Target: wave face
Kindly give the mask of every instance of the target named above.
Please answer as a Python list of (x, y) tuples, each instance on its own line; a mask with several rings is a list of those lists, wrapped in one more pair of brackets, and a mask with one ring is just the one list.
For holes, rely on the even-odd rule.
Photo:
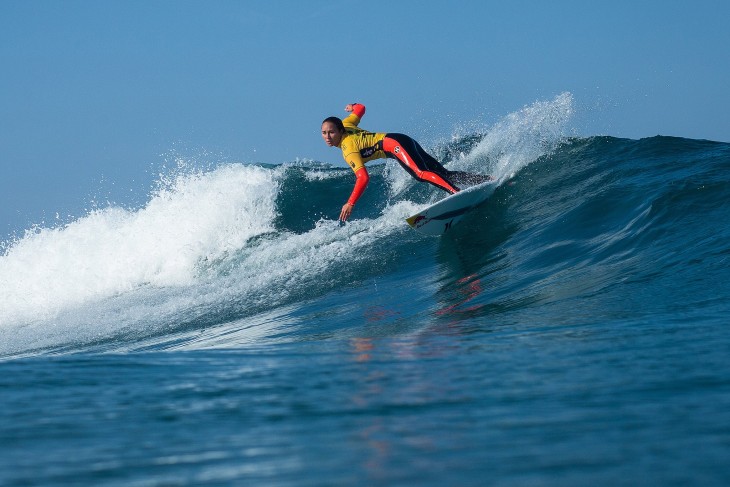
[(288, 163), (271, 167), (231, 164), (204, 171), (184, 170), (164, 176), (144, 207), (135, 209), (113, 207), (97, 210), (62, 227), (29, 230), (22, 238), (4, 243), (0, 266), (0, 329), (6, 338), (0, 344), (0, 357), (82, 352), (216, 348), (300, 341), (362, 334), (383, 335), (407, 333), (443, 323), (457, 323), (466, 329), (483, 325), (568, 324), (658, 322), (680, 318), (713, 322), (727, 316), (730, 291), (726, 280), (730, 250), (730, 144), (666, 137), (632, 140), (603, 137), (565, 137), (573, 107), (572, 96), (564, 94), (549, 102), (537, 103), (509, 116), (486, 132), (470, 134), (431, 149), (451, 168), (496, 175), (502, 183), (493, 196), (444, 238), (424, 238), (408, 228), (403, 219), (442, 195), (428, 185), (416, 183), (391, 161), (371, 168), (371, 183), (348, 224), (341, 226), (335, 220), (354, 183), (350, 170), (313, 162)]

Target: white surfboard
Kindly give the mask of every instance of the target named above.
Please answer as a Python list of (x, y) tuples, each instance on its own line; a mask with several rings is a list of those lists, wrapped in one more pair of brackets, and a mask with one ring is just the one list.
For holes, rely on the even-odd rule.
[(460, 221), (466, 213), (489, 198), (497, 186), (497, 181), (489, 181), (465, 189), (447, 197), (427, 207), (421, 211), (407, 218), (408, 224), (418, 232), (429, 235), (442, 235)]

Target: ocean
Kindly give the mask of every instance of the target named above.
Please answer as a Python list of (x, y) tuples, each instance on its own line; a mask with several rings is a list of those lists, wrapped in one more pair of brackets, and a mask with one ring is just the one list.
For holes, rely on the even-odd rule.
[(208, 165), (182, 160), (160, 176), (147, 201), (138, 207), (105, 206), (57, 226), (34, 226), (0, 246), (0, 486), (108, 486), (267, 485), (277, 486), (394, 485), (445, 486), (730, 485), (730, 143), (661, 136), (639, 139), (576, 135), (568, 129), (576, 108), (569, 93), (524, 107), (483, 131), (466, 131), (444, 141), (420, 140), (450, 168), (494, 175), (501, 182), (494, 194), (443, 237), (424, 237), (408, 227), (404, 218), (445, 195), (427, 184), (417, 183), (391, 161), (370, 167), (371, 183), (346, 225), (335, 221), (355, 181), (349, 168), (304, 159), (273, 165), (233, 163)]

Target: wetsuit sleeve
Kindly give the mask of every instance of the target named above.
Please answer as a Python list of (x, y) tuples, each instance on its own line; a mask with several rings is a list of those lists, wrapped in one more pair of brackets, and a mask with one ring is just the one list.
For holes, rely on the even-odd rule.
[(366, 109), (366, 108), (363, 104), (355, 103), (351, 105), (353, 109), (352, 113), (356, 115), (358, 118), (362, 119), (365, 113)]
[(369, 180), (369, 175), (365, 167), (361, 167), (356, 173), (356, 181), (355, 186), (348, 200), (349, 204), (354, 206), (357, 200), (360, 198), (368, 184)]
[(364, 105), (357, 103), (352, 104), (353, 110), (350, 115), (343, 120), (343, 124), (347, 127), (357, 127), (365, 113), (366, 109)]

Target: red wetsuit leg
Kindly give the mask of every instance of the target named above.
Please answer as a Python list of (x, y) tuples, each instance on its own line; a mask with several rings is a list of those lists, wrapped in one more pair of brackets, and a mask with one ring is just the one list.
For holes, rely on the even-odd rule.
[(399, 141), (387, 136), (383, 140), (383, 150), (389, 155), (394, 158), (416, 179), (430, 183), (452, 194), (460, 191), (445, 179), (434, 172), (423, 169), (419, 166), (414, 158)]

